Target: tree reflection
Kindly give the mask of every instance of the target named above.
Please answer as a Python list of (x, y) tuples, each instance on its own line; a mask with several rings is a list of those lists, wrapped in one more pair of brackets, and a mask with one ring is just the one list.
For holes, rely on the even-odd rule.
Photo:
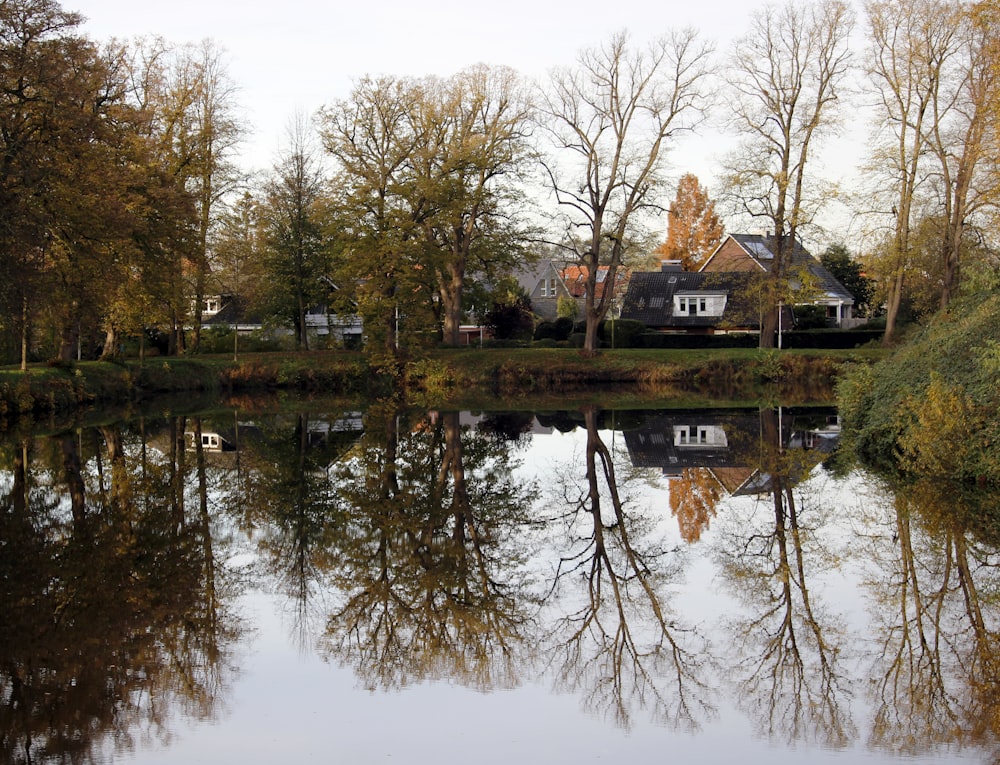
[(398, 687), (414, 681), (445, 676), (481, 689), (513, 686), (518, 680), (518, 655), (524, 648), (529, 621), (525, 571), (521, 564), (527, 552), (517, 532), (526, 523), (531, 487), (517, 483), (512, 474), (513, 465), (507, 445), (462, 427), (458, 413), (442, 413), (405, 428), (400, 410), (389, 402), (368, 410), (364, 437), (352, 455), (332, 470), (344, 525), (332, 539), (331, 557), (337, 561), (328, 573), (329, 581), (344, 594), (344, 603), (328, 617), (328, 646), (331, 653), (353, 666), (368, 687)]
[(672, 481), (669, 495), (672, 514), (677, 518), (682, 539), (689, 543), (697, 542), (716, 514), (716, 507), (723, 494), (724, 488), (708, 468), (685, 468), (680, 477)]
[(872, 745), (908, 754), (922, 753), (940, 744), (990, 743), (1000, 734), (1000, 636), (996, 613), (1000, 581), (997, 568), (996, 494), (957, 485), (926, 480), (896, 487), (894, 504), (888, 512), (886, 533), (872, 538), (875, 558), (883, 567), (871, 582), (881, 634), (876, 675), (874, 715), (870, 737)]
[(322, 623), (324, 603), (312, 601), (323, 592), (320, 585), (329, 569), (339, 563), (331, 557), (331, 534), (341, 528), (340, 511), (328, 471), (333, 463), (350, 449), (359, 435), (353, 430), (333, 427), (337, 420), (305, 412), (298, 412), (284, 417), (260, 418), (251, 426), (244, 426), (240, 437), (238, 421), (233, 434), (235, 442), (234, 463), (224, 490), (232, 499), (226, 503), (238, 512), (243, 524), (254, 530), (262, 567), (273, 577), (278, 588), (293, 601), (299, 643), (304, 649), (311, 640), (313, 619)]
[(178, 526), (172, 506), (152, 499), (140, 504), (133, 497), (154, 493), (133, 449), (129, 453), (120, 427), (107, 427), (102, 430), (63, 434), (43, 441), (36, 450), (23, 442), (12, 455), (13, 479), (0, 498), (0, 582), (0, 703), (0, 761), (15, 763), (98, 761), (106, 748), (131, 749), (138, 735), (166, 737), (165, 716), (171, 705), (203, 718), (212, 715), (221, 684), (220, 669), (238, 628), (222, 617), (212, 595), (205, 555), (210, 535), (197, 518)]
[[(856, 732), (846, 707), (848, 679), (840, 663), (847, 644), (840, 625), (822, 609), (810, 591), (809, 580), (826, 562), (816, 544), (815, 530), (802, 523), (803, 510), (792, 488), (807, 468), (802, 450), (783, 448), (778, 412), (763, 409), (760, 414), (762, 439), (759, 489), (768, 502), (754, 506), (750, 517), (730, 520), (736, 527), (721, 552), (724, 572), (736, 596), (751, 611), (734, 619), (734, 641), (738, 654), (737, 674), (741, 703), (769, 736), (781, 736), (789, 741), (810, 740), (832, 747), (847, 746)], [(814, 515), (820, 508), (810, 508)]]
[[(553, 596), (570, 583), (583, 582), (583, 606), (558, 618), (549, 636), (551, 663), (561, 688), (584, 693), (587, 708), (611, 715), (621, 726), (630, 727), (634, 708), (649, 710), (658, 720), (685, 727), (697, 727), (701, 713), (708, 711), (703, 686), (697, 677), (699, 659), (684, 644), (695, 636), (677, 626), (667, 611), (659, 590), (678, 572), (670, 566), (675, 553), (649, 540), (646, 520), (636, 513), (627, 513), (616, 475), (613, 456), (599, 434), (598, 410), (591, 408), (583, 412), (586, 429), (585, 482), (581, 487), (568, 476), (563, 485), (565, 503), (569, 510), (562, 518), (570, 537), (583, 543), (563, 556), (550, 587)], [(561, 598), (551, 605), (560, 609)]]

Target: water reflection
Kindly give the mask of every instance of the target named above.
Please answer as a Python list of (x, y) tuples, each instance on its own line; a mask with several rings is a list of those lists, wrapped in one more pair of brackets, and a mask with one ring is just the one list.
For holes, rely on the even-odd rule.
[(204, 719), (212, 718), (222, 693), (241, 626), (225, 606), (234, 593), (212, 563), (218, 538), (206, 506), (188, 510), (182, 501), (191, 477), (176, 460), (151, 459), (145, 446), (120, 426), (109, 427), (4, 445), (4, 486), (0, 496), (0, 578), (4, 585), (0, 598), (0, 731), (0, 749), (4, 763), (84, 761), (110, 739), (119, 748), (131, 748), (138, 741), (170, 735), (165, 720), (178, 712)]
[[(923, 756), (960, 746), (992, 755), (1000, 721), (1000, 647), (997, 497), (985, 491), (930, 483), (890, 487), (862, 474), (827, 471), (838, 433), (835, 412), (819, 410), (685, 411), (502, 413), (413, 412), (389, 400), (362, 409), (306, 410), (275, 414), (238, 407), (199, 416), (165, 416), (0, 441), (0, 760), (16, 763), (110, 761), (109, 752), (168, 741), (177, 716), (224, 722), (254, 626), (238, 615), (243, 592), (262, 590), (279, 596), (296, 650), (316, 653), (347, 669), (371, 691), (393, 690), (439, 680), (482, 692), (539, 682), (577, 697), (583, 708), (628, 730), (647, 718), (673, 729), (693, 730), (738, 711), (760, 737), (790, 745)], [(711, 567), (711, 582), (688, 580), (697, 567)]]
[(664, 590), (680, 571), (679, 555), (651, 532), (655, 529), (648, 508), (634, 508), (626, 493), (630, 481), (619, 482), (612, 453), (600, 434), (598, 410), (589, 407), (582, 413), (586, 435), (582, 476), (578, 464), (566, 464), (559, 483), (563, 502), (553, 503), (555, 512), (544, 521), (564, 531), (553, 542), (560, 557), (547, 592), (555, 602), (551, 627), (547, 626), (544, 640), (558, 687), (582, 694), (586, 707), (629, 727), (634, 711), (644, 709), (665, 723), (694, 728), (710, 709), (699, 667), (706, 660), (695, 645), (696, 633), (678, 625), (678, 617), (669, 610), (669, 597)]
[(366, 418), (365, 434), (350, 455), (336, 467), (332, 477), (342, 525), (330, 537), (330, 559), (336, 562), (325, 572), (327, 584), (337, 592), (340, 602), (327, 619), (325, 649), (353, 667), (368, 687), (397, 687), (423, 679), (444, 677), (484, 690), (515, 685), (529, 645), (531, 601), (523, 562), (529, 552), (520, 533), (528, 521), (530, 489), (513, 478), (513, 455), (502, 441), (471, 433), (454, 411), (408, 421), (395, 406), (373, 406)]
[(1000, 579), (997, 568), (996, 496), (970, 491), (967, 487), (924, 481), (896, 488), (895, 499), (875, 505), (873, 523), (882, 532), (869, 537), (871, 561), (876, 562), (869, 584), (881, 642), (872, 674), (875, 709), (870, 734), (871, 744), (903, 753), (919, 753), (932, 744), (968, 744), (994, 740), (1000, 725), (1000, 634), (997, 616)]
[(804, 497), (794, 489), (808, 473), (810, 454), (801, 448), (788, 447), (777, 411), (760, 411), (759, 465), (749, 479), (762, 501), (745, 509), (736, 526), (731, 525), (717, 551), (726, 583), (745, 605), (730, 621), (732, 674), (747, 713), (756, 719), (762, 732), (789, 742), (814, 741), (826, 747), (845, 747), (856, 734), (849, 707), (850, 680), (842, 663), (852, 646), (845, 636), (842, 616), (827, 609), (811, 586), (816, 571), (836, 565), (837, 552), (823, 546), (824, 509), (814, 497)]

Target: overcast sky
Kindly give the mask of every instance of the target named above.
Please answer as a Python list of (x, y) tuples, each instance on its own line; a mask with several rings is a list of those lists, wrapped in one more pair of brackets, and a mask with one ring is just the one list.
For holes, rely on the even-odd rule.
[[(506, 64), (533, 78), (542, 78), (553, 66), (572, 65), (579, 49), (599, 43), (614, 31), (626, 28), (638, 43), (674, 28), (692, 27), (721, 49), (745, 32), (751, 11), (763, 3), (732, 0), (697, 0), (680, 3), (631, 0), (580, 0), (552, 3), (524, 0), (489, 3), (446, 0), (380, 0), (368, 3), (317, 2), (313, 0), (247, 0), (238, 4), (223, 0), (173, 0), (169, 3), (122, 0), (63, 0), (63, 6), (87, 17), (82, 31), (97, 41), (158, 35), (175, 44), (211, 39), (225, 52), (226, 68), (239, 90), (238, 99), (252, 128), (243, 150), (243, 163), (247, 168), (268, 169), (284, 144), (290, 122), (297, 111), (310, 114), (323, 105), (348, 95), (353, 80), (366, 74), (448, 75), (474, 63)], [(680, 144), (669, 157), (672, 172), (694, 172), (713, 192), (718, 142), (706, 136)], [(855, 164), (849, 159), (838, 163), (843, 168)]]

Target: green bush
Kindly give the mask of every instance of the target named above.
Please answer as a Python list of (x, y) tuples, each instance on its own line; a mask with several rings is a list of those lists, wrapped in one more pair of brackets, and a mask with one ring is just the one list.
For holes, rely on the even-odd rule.
[(824, 330), (815, 330), (786, 332), (782, 334), (782, 348), (844, 349), (855, 348), (869, 342), (882, 340), (883, 331), (875, 329), (871, 330), (851, 330), (828, 329)]
[(573, 330), (574, 323), (572, 318), (561, 317), (553, 321), (547, 320), (540, 321), (534, 330), (533, 339), (537, 340), (550, 339), (558, 341), (562, 341), (567, 339)]
[(639, 337), (640, 347), (667, 349), (743, 348), (752, 348), (759, 346), (759, 336), (752, 334), (671, 334), (652, 332), (645, 332)]
[(607, 346), (612, 346), (616, 348), (628, 348), (641, 347), (641, 338), (646, 329), (646, 325), (640, 321), (623, 319), (618, 319), (613, 321), (607, 320), (601, 323), (599, 330), (599, 335), (603, 343)]
[(824, 306), (812, 305), (798, 305), (793, 308), (796, 330), (824, 329), (828, 326), (827, 321), (826, 309)]
[(994, 381), (1000, 368), (997, 342), (993, 338), (1000, 337), (1000, 295), (980, 295), (952, 304), (892, 355), (871, 368), (858, 368), (841, 381), (837, 392), (844, 428), (843, 446), (871, 466), (887, 472), (900, 471), (918, 475), (945, 473), (952, 479), (1000, 483), (1000, 451), (995, 447), (1000, 440), (1000, 390)]

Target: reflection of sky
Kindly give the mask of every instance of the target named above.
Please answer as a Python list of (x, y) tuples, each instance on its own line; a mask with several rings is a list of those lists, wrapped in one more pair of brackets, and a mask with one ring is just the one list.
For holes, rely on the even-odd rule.
[[(284, 598), (255, 590), (242, 597), (241, 608), (256, 629), (242, 657), (241, 674), (226, 692), (224, 708), (213, 723), (175, 721), (173, 743), (115, 757), (117, 763), (237, 763), (244, 765), (282, 762), (409, 763), (628, 762), (768, 763), (831, 762), (940, 762), (979, 761), (981, 752), (938, 752), (933, 756), (904, 759), (865, 748), (867, 716), (864, 645), (850, 645), (849, 672), (856, 680), (852, 698), (843, 699), (859, 730), (848, 749), (828, 750), (800, 743), (790, 748), (761, 736), (726, 687), (714, 696), (719, 715), (703, 721), (699, 733), (677, 732), (653, 723), (640, 709), (634, 716), (635, 726), (625, 732), (611, 721), (588, 714), (576, 694), (552, 692), (549, 678), (533, 679), (512, 690), (481, 693), (444, 680), (416, 684), (397, 691), (365, 691), (350, 668), (327, 663), (313, 646), (300, 647), (293, 612)], [(741, 529), (774, 513), (767, 501), (744, 497), (721, 501), (714, 522), (698, 543), (683, 550), (684, 567), (664, 598), (669, 611), (708, 639), (717, 658), (733, 648), (723, 625), (742, 609), (740, 594), (721, 580), (717, 554)], [(852, 526), (860, 496), (868, 489), (857, 479), (833, 481), (819, 468), (796, 490), (803, 518), (824, 518), (823, 552), (843, 560), (856, 529)], [(575, 462), (581, 483), (585, 434), (579, 431), (534, 436), (520, 454), (524, 478), (544, 484)], [(848, 619), (851, 635), (864, 635), (865, 610), (857, 597), (860, 579), (833, 565), (810, 573), (811, 592), (830, 614)], [(669, 508), (666, 480), (630, 483), (637, 508), (647, 508), (661, 517), (654, 530), (670, 548), (682, 544)], [(630, 470), (620, 434), (615, 437), (619, 480)], [(551, 502), (551, 492), (540, 491), (540, 503)], [(716, 671), (705, 666), (703, 676), (710, 681)], [(610, 446), (611, 432), (601, 433)], [(809, 562), (825, 559), (817, 553)]]

